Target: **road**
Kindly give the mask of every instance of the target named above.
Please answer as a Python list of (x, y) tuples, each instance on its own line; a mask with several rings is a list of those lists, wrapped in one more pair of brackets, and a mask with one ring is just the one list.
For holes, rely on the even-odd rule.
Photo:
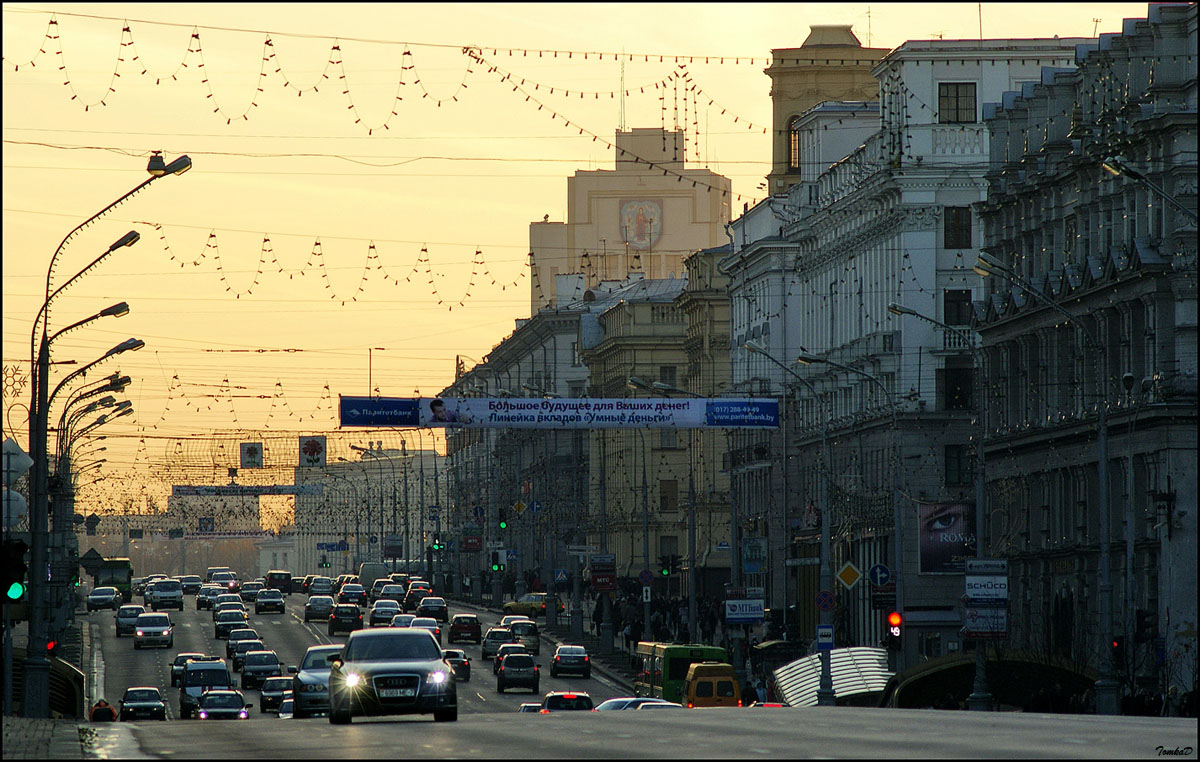
[[(113, 612), (98, 611), (88, 615), (94, 626), (93, 633), (101, 650), (104, 667), (104, 698), (116, 705), (129, 686), (157, 686), (168, 699), (168, 722), (179, 718), (179, 689), (170, 687), (170, 666), (176, 654), (188, 651), (224, 656), (226, 640), (215, 638), (211, 611), (195, 609), (195, 595), (185, 596), (184, 612), (168, 611), (174, 624), (174, 647), (134, 650), (132, 636), (116, 637)], [(508, 689), (503, 695), (496, 691), (491, 660), (483, 661), (478, 645), (462, 643), (451, 645), (443, 640), (443, 647), (463, 648), (471, 659), (472, 676), (469, 682), (458, 684), (459, 714), (515, 712), (521, 703), (540, 700), (542, 693), (554, 690), (581, 690), (591, 695), (596, 703), (625, 692), (595, 672), (589, 680), (573, 676), (551, 678), (549, 667), (554, 650), (544, 645), (536, 661), (541, 667), (541, 693), (534, 695), (524, 689)], [(329, 637), (325, 625), (315, 622), (303, 623), (302, 618), (305, 595), (293, 594), (287, 600), (285, 613), (255, 615), (250, 605), (249, 626), (257, 631), (267, 647), (275, 651), (285, 665), (298, 665), (309, 646), (344, 641), (345, 636)], [(244, 691), (247, 703), (254, 704), (249, 721), (279, 721), (276, 715), (258, 713), (259, 691), (253, 689)], [(468, 611), (479, 615), (485, 632), (488, 626), (498, 623), (499, 615), (489, 612), (463, 608), (451, 603), (451, 614)], [(327, 724), (325, 718), (313, 718), (312, 722)]]

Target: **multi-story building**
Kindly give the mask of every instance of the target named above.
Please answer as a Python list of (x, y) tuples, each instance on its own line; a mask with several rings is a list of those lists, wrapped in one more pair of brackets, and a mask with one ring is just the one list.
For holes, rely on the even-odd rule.
[[(818, 480), (830, 475), (831, 540), (835, 571), (848, 560), (864, 571), (879, 563), (890, 567), (896, 591), (874, 596), (866, 583), (838, 593), (837, 642), (873, 646), (882, 638), (884, 617), (894, 605), (904, 610), (907, 633), (899, 667), (960, 647), (962, 562), (973, 549), (971, 526), (972, 362), (970, 352), (953, 333), (889, 313), (888, 304), (895, 301), (952, 326), (968, 324), (970, 300), (980, 281), (972, 271), (979, 239), (970, 205), (983, 199), (989, 147), (979, 105), (1024, 82), (1038, 79), (1043, 66), (1073, 66), (1076, 39), (910, 40), (886, 55), (872, 70), (879, 91), (879, 128), (862, 143), (811, 180), (802, 173), (785, 197), (762, 202), (734, 232), (734, 253), (724, 265), (731, 278), (734, 389), (750, 391), (796, 390), (778, 438), (744, 442), (731, 452), (731, 494), (744, 520), (741, 529), (765, 540), (768, 560), (759, 578), (773, 607), (788, 603), (786, 555), (815, 555)], [(955, 542), (933, 548), (918, 523), (957, 505), (959, 529), (937, 533)], [(743, 348), (749, 340), (816, 386), (820, 400), (767, 357)], [(800, 123), (815, 131), (837, 114), (834, 105), (825, 103)], [(831, 439), (833, 462), (824, 466), (819, 455), (822, 431)], [(801, 351), (823, 361), (807, 367), (793, 365)], [(862, 130), (863, 120), (849, 120), (849, 129)], [(813, 139), (798, 138), (797, 146), (816, 146)]]
[[(1071, 70), (1044, 70), (1040, 78), (983, 107), (993, 169), (988, 175), (988, 201), (975, 205), (983, 225), (983, 247), (1012, 276), (990, 277), (976, 316), (986, 362), (986, 464), (990, 521), (985, 536), (988, 553), (1010, 561), (1010, 643), (1100, 670), (1112, 643), (1124, 640), (1124, 663), (1116, 665), (1127, 689), (1193, 686), (1196, 674), (1197, 344), (1197, 5), (1151, 4), (1146, 19), (1126, 19), (1122, 32), (1081, 47)], [(1107, 417), (1107, 505), (1102, 504), (1099, 431), (1101, 405)], [(1101, 548), (1109, 549), (1107, 586)]]

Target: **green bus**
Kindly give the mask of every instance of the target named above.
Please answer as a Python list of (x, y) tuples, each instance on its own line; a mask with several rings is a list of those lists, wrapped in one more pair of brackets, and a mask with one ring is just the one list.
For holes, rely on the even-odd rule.
[(126, 558), (105, 558), (101, 562), (94, 577), (96, 586), (111, 586), (117, 588), (121, 595), (124, 602), (129, 603), (132, 598), (132, 587), (133, 571), (130, 559)]
[(682, 703), (682, 687), (691, 663), (710, 661), (729, 663), (729, 655), (723, 647), (698, 644), (682, 644), (651, 642), (639, 642), (636, 649), (635, 668), (637, 673), (634, 684), (635, 695), (661, 698), (671, 702)]

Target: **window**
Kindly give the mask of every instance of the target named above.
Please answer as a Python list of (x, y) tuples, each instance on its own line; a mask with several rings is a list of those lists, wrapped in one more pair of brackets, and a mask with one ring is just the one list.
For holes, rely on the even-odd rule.
[(939, 122), (944, 124), (965, 123), (976, 123), (976, 84), (972, 82), (967, 83), (939, 83)]
[(787, 129), (788, 145), (788, 172), (796, 172), (800, 171), (801, 165), (800, 132), (799, 127), (800, 117), (796, 116), (789, 120)]
[(676, 366), (660, 366), (659, 371), (659, 381), (666, 384), (673, 386), (676, 384)]
[(957, 359), (948, 357), (946, 368), (938, 371), (936, 375), (939, 382), (942, 402), (941, 409), (946, 410), (965, 410), (971, 407), (971, 392), (973, 376), (973, 367), (956, 366)]
[(944, 225), (943, 248), (948, 249), (972, 248), (972, 215), (969, 207), (944, 207)]
[[(678, 484), (676, 480), (660, 480), (660, 511), (667, 512), (675, 512), (678, 508)], [(665, 550), (662, 552), (675, 552)]]
[(950, 487), (958, 487), (970, 484), (973, 476), (971, 460), (969, 456), (969, 447), (965, 445), (945, 445), (945, 486)]
[(943, 319), (946, 324), (953, 326), (970, 325), (972, 313), (971, 302), (971, 290), (946, 290), (943, 295)]
[(572, 363), (573, 366), (579, 366), (583, 364), (582, 355), (580, 349), (580, 341), (575, 341), (571, 343)]
[(678, 440), (678, 432), (674, 429), (660, 429), (660, 440), (659, 447), (662, 449), (677, 449), (679, 445)]

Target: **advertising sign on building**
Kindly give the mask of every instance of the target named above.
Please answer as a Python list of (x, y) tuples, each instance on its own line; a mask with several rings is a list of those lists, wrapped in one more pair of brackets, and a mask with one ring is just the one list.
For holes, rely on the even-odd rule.
[(482, 549), (483, 538), (479, 535), (467, 535), (462, 538), (461, 550), (466, 551), (478, 551)]
[(748, 537), (743, 539), (743, 547), (742, 558), (743, 572), (747, 574), (754, 574), (762, 572), (766, 565), (767, 545), (766, 538), (760, 537)]
[(326, 437), (322, 436), (299, 437), (299, 466), (304, 467), (324, 467), (326, 463)]
[(749, 600), (745, 599), (737, 600), (727, 600), (725, 602), (725, 620), (727, 624), (751, 624), (764, 622), (764, 601), (760, 599)]
[(251, 442), (249, 443), (240, 443), (240, 467), (244, 469), (253, 468), (263, 468), (263, 451), (262, 444), (257, 442)]
[(965, 561), (976, 555), (975, 524), (975, 505), (969, 502), (948, 502), (944, 503), (918, 503), (919, 517), (918, 547), (919, 551), (919, 574), (963, 574)]

